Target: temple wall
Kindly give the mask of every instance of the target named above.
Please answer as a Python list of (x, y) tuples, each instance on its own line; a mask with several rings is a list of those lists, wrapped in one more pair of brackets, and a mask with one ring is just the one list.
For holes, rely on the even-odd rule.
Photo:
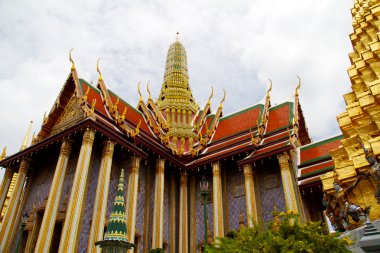
[[(229, 226), (229, 230), (237, 230), (239, 226), (239, 218), (241, 212), (243, 214), (245, 226), (246, 224), (246, 206), (244, 186), (244, 178), (243, 169), (239, 170), (238, 168), (226, 168), (226, 184), (227, 196), (223, 196), (223, 198), (227, 197), (228, 208)], [(227, 232), (229, 231), (224, 231)]]
[(145, 194), (146, 176), (147, 166), (146, 166), (144, 161), (140, 162), (139, 181), (138, 194), (137, 201), (136, 222), (136, 235), (140, 235), (139, 250), (134, 252), (142, 252), (143, 248), (143, 235), (144, 229), (143, 231), (144, 225), (144, 214)]
[(170, 210), (169, 205), (169, 198), (170, 190), (169, 192), (170, 177), (170, 173), (166, 168), (164, 183), (164, 201), (163, 216), (164, 214), (163, 221), (163, 243), (165, 243), (165, 241), (168, 245), (170, 240), (169, 233), (169, 225), (170, 227), (169, 218), (169, 214)]
[[(39, 159), (38, 162), (39, 166), (33, 165), (31, 164), (29, 171), (32, 172), (31, 183), (29, 190), (26, 197), (26, 200), (21, 212), (20, 217), (26, 213), (31, 216), (33, 206), (35, 205), (37, 209), (43, 205), (46, 198), (47, 201), (56, 165), (58, 158), (59, 152), (56, 147), (55, 149), (51, 149), (44, 154), (41, 155), (43, 159)], [(11, 248), (16, 248), (17, 243), (19, 239), (20, 235), (19, 231), (21, 226), (21, 219), (16, 226), (17, 232), (13, 241), (13, 247)]]
[(37, 162), (41, 164), (38, 168), (36, 165), (31, 165), (30, 170), (32, 172), (31, 183), (27, 199), (23, 208), (22, 214), (26, 213), (31, 214), (32, 209), (35, 204), (37, 209), (43, 205), (45, 200), (47, 200), (55, 170), (56, 164), (58, 160), (58, 151), (54, 149), (54, 152), (49, 153), (49, 159), (42, 159)]
[[(286, 206), (283, 188), (278, 160), (272, 158), (271, 160), (267, 160), (265, 164), (254, 167), (254, 169), (258, 178), (262, 211), (262, 217), (264, 224), (271, 220), (272, 220), (272, 214), (275, 204), (278, 211), (285, 211)], [(276, 176), (277, 185), (269, 185), (268, 182), (272, 180)]]
[(152, 245), (153, 226), (153, 222), (154, 206), (155, 205), (154, 200), (155, 180), (155, 163), (151, 163), (148, 169), (150, 174), (151, 181), (150, 194), (150, 199), (146, 201), (150, 201), (149, 212), (149, 228), (147, 232), (148, 232), (148, 249), (151, 249)]

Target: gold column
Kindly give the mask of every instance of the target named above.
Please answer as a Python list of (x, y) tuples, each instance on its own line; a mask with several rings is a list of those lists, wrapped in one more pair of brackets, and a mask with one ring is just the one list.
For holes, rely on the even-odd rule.
[(187, 253), (188, 251), (188, 215), (187, 194), (187, 176), (186, 172), (181, 172), (180, 175), (180, 204), (179, 208), (180, 212), (179, 229), (179, 251), (182, 253)]
[(95, 203), (94, 203), (92, 219), (90, 233), (88, 241), (88, 245), (87, 252), (96, 253), (101, 253), (101, 248), (95, 246), (95, 242), (103, 240), (104, 227), (108, 197), (110, 178), (112, 165), (112, 161), (115, 143), (110, 140), (105, 140), (103, 144), (101, 163), (99, 171), (98, 180), (96, 191)]
[[(135, 239), (136, 216), (137, 202), (138, 193), (139, 177), (139, 173), (141, 157), (131, 157), (131, 166), (129, 176), (128, 185), (128, 189), (126, 199), (127, 199), (126, 203), (127, 227), (127, 234), (129, 242), (134, 243)], [(134, 249), (132, 249), (128, 252), (134, 252)]]
[(164, 171), (165, 159), (158, 159), (156, 164), (155, 187), (155, 194), (154, 199), (155, 207), (154, 205), (153, 223), (152, 246), (153, 249), (158, 248), (163, 248), (163, 217), (164, 195)]
[(12, 180), (13, 174), (13, 173), (12, 169), (8, 168), (7, 167), (2, 181), (2, 183), (0, 189), (0, 214), (1, 216), (1, 211), (3, 208), (10, 185)]
[(246, 204), (247, 221), (248, 227), (253, 227), (254, 223), (258, 224), (259, 220), (257, 206), (257, 202), (255, 194), (254, 176), (252, 166), (251, 164), (246, 164), (243, 166), (245, 182)]
[(39, 232), (37, 241), (35, 249), (35, 252), (48, 252), (50, 248), (51, 243), (57, 214), (64, 181), (69, 158), (71, 152), (72, 144), (70, 140), (64, 139), (61, 145), (61, 149), (51, 186), (44, 214)]
[(295, 183), (293, 179), (292, 174), (293, 173), (289, 163), (290, 159), (290, 156), (286, 153), (282, 153), (277, 156), (279, 162), (283, 187), (285, 197), (286, 205), (288, 210), (292, 210), (298, 213), (299, 214), (301, 214), (301, 210), (298, 202), (294, 185)]
[(82, 144), (76, 168), (68, 206), (64, 226), (63, 224), (62, 234), (59, 247), (59, 253), (73, 252), (77, 252), (78, 248), (80, 233), (83, 217), (84, 206), (84, 202), (85, 195), (87, 188), (87, 180), (89, 169), (93, 144), (95, 136), (95, 130), (88, 128), (84, 132)]
[(171, 174), (170, 191), (169, 207), (170, 211), (169, 215), (170, 219), (170, 229), (169, 233), (170, 237), (170, 241), (169, 245), (170, 253), (176, 253), (176, 177), (174, 173)]
[(214, 162), (213, 164), (212, 162), (213, 184), (213, 211), (214, 233), (214, 238), (220, 237), (224, 237), (223, 210), (222, 194), (221, 179), (221, 175), (220, 162)]
[(1, 240), (0, 248), (3, 252), (7, 252), (7, 250), (11, 243), (12, 235), (11, 231), (14, 229), (14, 224), (16, 220), (17, 216), (17, 208), (19, 204), (24, 187), (27, 171), (28, 171), (30, 162), (29, 159), (23, 159), (20, 165), (19, 170), (12, 194), (6, 211), (4, 216), (0, 232), (0, 236)]
[(143, 252), (147, 252), (149, 249), (148, 247), (149, 243), (149, 239), (148, 239), (151, 234), (150, 227), (149, 219), (150, 215), (150, 209), (151, 203), (150, 198), (151, 194), (152, 176), (153, 173), (151, 169), (150, 163), (146, 162), (146, 173), (146, 182), (145, 186), (146, 192), (145, 190), (144, 205), (144, 218), (143, 239)]
[(190, 251), (191, 253), (195, 253), (197, 249), (196, 244), (196, 196), (196, 178), (193, 174), (190, 178), (190, 214)]

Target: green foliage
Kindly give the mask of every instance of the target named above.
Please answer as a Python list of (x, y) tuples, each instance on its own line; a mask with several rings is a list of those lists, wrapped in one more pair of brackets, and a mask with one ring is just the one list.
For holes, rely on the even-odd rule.
[(268, 229), (264, 229), (257, 226), (250, 228), (245, 228), (238, 232), (237, 237), (231, 237), (219, 238), (219, 245), (209, 245), (206, 249), (207, 253), (264, 253), (266, 252), (271, 253), (315, 253), (344, 253), (351, 252), (345, 248), (351, 242), (346, 239), (340, 239), (334, 234), (326, 233), (319, 223), (311, 222), (304, 224), (300, 223), (297, 215), (291, 212), (278, 214), (282, 218), (275, 222), (271, 221), (268, 225)]
[(157, 249), (152, 249), (147, 252), (149, 253), (165, 253), (165, 251), (161, 248), (155, 248)]

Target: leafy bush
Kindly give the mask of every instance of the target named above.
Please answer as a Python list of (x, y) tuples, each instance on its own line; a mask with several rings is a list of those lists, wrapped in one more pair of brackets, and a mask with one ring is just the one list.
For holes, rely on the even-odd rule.
[(268, 229), (264, 229), (257, 226), (250, 228), (246, 228), (242, 229), (238, 232), (236, 237), (231, 237), (219, 238), (219, 245), (209, 245), (206, 249), (206, 253), (243, 253), (247, 252), (251, 253), (255, 252), (266, 253), (287, 252), (296, 253), (345, 253), (351, 252), (345, 248), (352, 242), (348, 239), (339, 239), (337, 234), (330, 234), (323, 229), (319, 223), (313, 222), (309, 222), (305, 224), (299, 222), (298, 215), (291, 211), (286, 213), (281, 212), (276, 215), (274, 221), (268, 222)]

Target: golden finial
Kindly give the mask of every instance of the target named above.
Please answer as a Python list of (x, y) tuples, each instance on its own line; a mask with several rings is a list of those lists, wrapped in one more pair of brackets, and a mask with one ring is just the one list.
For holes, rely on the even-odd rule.
[(20, 150), (21, 151), (28, 147), (29, 140), (31, 129), (33, 122), (34, 121), (30, 121), (30, 123), (25, 137), (21, 147)]
[(138, 90), (139, 98), (139, 102), (142, 102), (143, 101), (142, 96), (142, 94), (140, 88), (141, 81), (139, 81), (138, 84)]
[(72, 55), (73, 48), (72, 48), (69, 53), (69, 59), (72, 64), (71, 70), (74, 70), (75, 69), (75, 65), (73, 60)]
[(127, 110), (127, 107), (125, 106), (124, 110), (121, 117), (122, 121), (126, 120), (125, 119), (126, 114)]
[(207, 103), (210, 104), (210, 101), (214, 94), (214, 90), (212, 85), (211, 87), (211, 93)]
[(224, 94), (219, 106), (221, 109), (222, 106), (223, 101), (224, 102), (226, 97), (226, 93), (225, 89), (224, 90), (223, 88)]
[(147, 86), (147, 92), (149, 96), (148, 100), (152, 98), (151, 95), (150, 88), (149, 90), (149, 85), (150, 81), (148, 81)]
[(100, 80), (98, 81), (102, 80), (102, 76), (99, 66), (100, 59), (101, 58), (97, 59), (97, 71), (99, 74), (98, 80)]
[(176, 40), (178, 43), (179, 39), (179, 32), (177, 32), (176, 35)]
[(87, 98), (90, 90), (90, 88), (88, 85), (85, 93), (82, 98), (82, 102), (84, 103), (87, 102)]
[(0, 161), (4, 159), (6, 155), (6, 151), (7, 147), (4, 147), (2, 152), (0, 156)]
[(299, 76), (298, 77), (297, 75), (298, 81), (299, 79), (298, 84), (295, 91), (295, 96), (298, 97), (299, 95), (298, 91), (299, 91), (301, 84), (301, 80)]
[(139, 120), (139, 122), (136, 127), (134, 131), (131, 135), (132, 138), (133, 136), (133, 138), (139, 134), (139, 129), (141, 124), (141, 120)]
[(118, 110), (119, 97), (117, 97), (117, 99), (114, 105), (113, 106), (113, 110), (116, 111)]
[(266, 93), (266, 97), (269, 98), (269, 94), (272, 89), (272, 81), (273, 80), (269, 79), (270, 83), (270, 86)]

